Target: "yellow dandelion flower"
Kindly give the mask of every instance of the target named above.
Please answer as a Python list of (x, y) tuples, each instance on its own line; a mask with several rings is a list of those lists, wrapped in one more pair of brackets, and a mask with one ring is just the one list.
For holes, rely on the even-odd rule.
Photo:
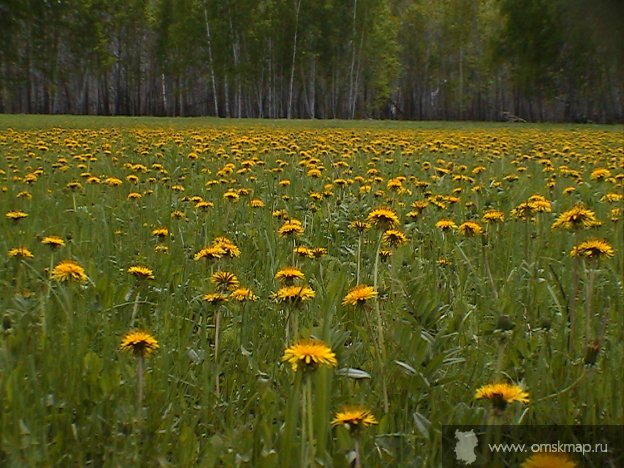
[(226, 237), (220, 236), (213, 240), (212, 245), (214, 247), (221, 248), (225, 253), (224, 255), (228, 256), (232, 258), (238, 258), (240, 255), (240, 250), (235, 244), (235, 243)]
[(302, 223), (299, 220), (293, 219), (285, 222), (278, 230), (278, 235), (281, 237), (297, 235), (303, 234), (304, 230)]
[(16, 247), (18, 248), (13, 248), (8, 251), (8, 257), (15, 258), (27, 259), (31, 259), (35, 257), (34, 256), (30, 250), (24, 247)]
[(611, 193), (606, 193), (600, 200), (601, 202), (616, 203), (622, 201), (624, 201), (624, 195), (617, 193), (609, 192)]
[(521, 468), (576, 468), (578, 465), (564, 452), (540, 452), (532, 455), (522, 463)]
[(368, 301), (378, 296), (377, 290), (376, 292), (373, 287), (364, 284), (360, 284), (350, 289), (347, 293), (342, 302), (342, 306), (362, 306)]
[(257, 297), (249, 288), (239, 287), (232, 292), (230, 297), (235, 300), (240, 302), (251, 301), (256, 301)]
[(154, 251), (160, 253), (166, 253), (169, 251), (169, 247), (167, 245), (159, 244), (154, 247)]
[(198, 261), (205, 258), (209, 260), (214, 259), (222, 258), (226, 253), (225, 249), (220, 246), (210, 246), (202, 249), (193, 256), (194, 261)]
[(223, 291), (236, 289), (239, 285), (239, 281), (237, 277), (234, 273), (226, 271), (217, 271), (211, 275), (210, 281), (217, 286), (217, 289)]
[(301, 280), (305, 279), (304, 273), (299, 269), (295, 267), (286, 267), (277, 271), (275, 275), (275, 279), (279, 281), (283, 281), (285, 284), (290, 285), (296, 280)]
[(524, 403), (529, 403), (529, 394), (520, 387), (516, 385), (505, 383), (494, 383), (485, 385), (477, 389), (474, 398), (477, 399), (486, 399), (492, 401), (494, 409), (500, 412), (504, 411), (509, 403), (517, 402)]
[(533, 208), (528, 202), (524, 202), (513, 208), (511, 213), (512, 217), (523, 220), (528, 221), (532, 221)]
[(240, 195), (235, 191), (233, 190), (229, 190), (224, 193), (223, 198), (226, 200), (233, 201), (237, 201), (240, 199)]
[(214, 203), (209, 201), (201, 200), (199, 200), (195, 202), (194, 208), (199, 210), (208, 211), (208, 209), (214, 207)]
[(152, 230), (151, 234), (155, 237), (162, 239), (163, 239), (169, 236), (169, 232), (168, 228), (164, 227), (160, 227)]
[(66, 187), (72, 190), (82, 190), (83, 187), (81, 183), (77, 181), (73, 181), (66, 184)]
[(356, 431), (363, 427), (367, 427), (378, 424), (378, 422), (371, 410), (360, 406), (344, 406), (337, 412), (331, 422), (332, 426), (346, 425), (351, 431)]
[(123, 184), (123, 181), (115, 177), (107, 177), (104, 182), (105, 184), (110, 186), (115, 187), (119, 186)]
[(5, 214), (5, 217), (10, 220), (16, 222), (29, 216), (28, 214), (22, 211), (16, 210), (12, 210), (14, 211), (10, 211)]
[(467, 237), (477, 236), (482, 233), (483, 229), (479, 224), (473, 221), (467, 221), (461, 224), (457, 228), (460, 233)]
[(505, 217), (504, 213), (501, 211), (492, 209), (485, 212), (481, 218), (484, 223), (488, 224), (497, 223), (501, 223), (504, 221)]
[(607, 169), (603, 168), (598, 168), (591, 172), (590, 179), (596, 181), (602, 181), (610, 177), (611, 176), (611, 172)]
[(88, 278), (85, 273), (84, 268), (76, 262), (70, 260), (66, 260), (58, 263), (53, 269), (50, 275), (50, 278), (58, 282), (67, 282), (72, 281), (78, 283), (82, 283), (86, 282)]
[(443, 219), (438, 221), (435, 225), (436, 228), (442, 231), (451, 231), (457, 229), (457, 225), (451, 220), (445, 219)]
[(265, 205), (264, 201), (258, 198), (253, 198), (255, 199), (250, 200), (250, 206), (253, 208), (261, 208), (265, 206)]
[(301, 369), (302, 371), (313, 370), (321, 366), (333, 367), (337, 367), (338, 364), (335, 353), (323, 341), (312, 339), (305, 339), (297, 342), (286, 349), (281, 359), (284, 362), (289, 362), (294, 373)]
[(602, 223), (596, 218), (596, 214), (592, 211), (585, 208), (583, 204), (578, 204), (569, 210), (562, 213), (552, 225), (552, 229), (557, 229), (561, 228), (571, 230), (587, 229), (600, 226)]
[(406, 244), (408, 240), (407, 236), (402, 232), (398, 230), (394, 229), (390, 229), (385, 231), (382, 237), (382, 242), (386, 245), (392, 247), (397, 247)]
[(122, 339), (119, 350), (126, 352), (131, 352), (136, 356), (147, 357), (154, 353), (159, 347), (157, 340), (148, 332), (139, 330), (129, 331)]
[(571, 256), (592, 259), (596, 259), (604, 257), (613, 257), (615, 253), (614, 249), (607, 241), (599, 239), (591, 239), (574, 246), (570, 253)]
[(202, 300), (212, 305), (219, 305), (219, 304), (227, 302), (229, 299), (227, 295), (220, 293), (211, 293), (203, 295)]
[(294, 252), (297, 256), (305, 258), (314, 258), (314, 254), (313, 250), (305, 246), (298, 246), (294, 248)]
[(350, 228), (356, 231), (361, 234), (362, 233), (367, 229), (371, 226), (370, 225), (367, 221), (361, 220), (354, 220), (349, 224), (349, 228)]
[(391, 209), (387, 208), (378, 208), (371, 211), (367, 217), (367, 221), (371, 224), (381, 228), (385, 230), (391, 227), (397, 226), (400, 222), (399, 217), (395, 211)]
[(61, 238), (57, 236), (46, 236), (42, 239), (41, 243), (48, 246), (53, 249), (59, 248), (60, 247), (65, 246), (65, 241)]
[(315, 291), (309, 287), (305, 286), (287, 285), (280, 288), (277, 292), (273, 294), (273, 299), (277, 302), (284, 303), (299, 304), (310, 300), (315, 297)]
[(138, 279), (142, 280), (147, 279), (155, 279), (153, 272), (150, 268), (143, 266), (138, 265), (136, 266), (132, 266), (128, 268), (127, 272), (131, 275)]
[(323, 256), (328, 254), (328, 250), (326, 248), (322, 247), (316, 247), (311, 250), (312, 256), (314, 258), (319, 258)]
[(173, 210), (175, 211), (171, 212), (171, 218), (174, 219), (186, 219), (187, 216), (186, 215), (183, 211), (177, 210)]

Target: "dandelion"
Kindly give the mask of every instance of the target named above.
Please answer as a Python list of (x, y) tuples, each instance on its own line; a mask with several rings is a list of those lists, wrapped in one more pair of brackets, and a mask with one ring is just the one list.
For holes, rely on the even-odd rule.
[(481, 234), (483, 230), (481, 226), (477, 223), (473, 221), (466, 221), (457, 228), (460, 233), (467, 237), (477, 236)]
[(551, 212), (552, 208), (551, 202), (547, 200), (542, 197), (531, 200), (529, 200), (528, 204), (531, 210), (536, 213), (545, 212)]
[(596, 259), (604, 257), (613, 257), (615, 252), (612, 246), (607, 241), (599, 239), (594, 239), (585, 241), (573, 247), (570, 253), (571, 256), (576, 257), (592, 259)]
[(385, 230), (391, 227), (396, 227), (399, 223), (399, 217), (396, 212), (391, 209), (387, 208), (378, 208), (371, 211), (367, 217), (367, 221), (371, 224), (377, 227), (381, 228)]
[(539, 452), (533, 454), (522, 463), (521, 468), (576, 468), (578, 465), (568, 456), (566, 452)]
[(13, 258), (30, 259), (34, 258), (34, 256), (30, 250), (24, 247), (16, 247), (18, 248), (13, 248), (8, 251), (8, 257)]
[(323, 341), (314, 339), (305, 339), (297, 342), (286, 349), (281, 359), (284, 362), (288, 362), (291, 366), (293, 372), (300, 370), (304, 371), (314, 370), (321, 366), (336, 367), (338, 363), (334, 352)]
[(228, 296), (222, 293), (210, 293), (202, 296), (202, 300), (212, 305), (218, 305), (226, 302), (229, 300)]
[(159, 347), (157, 340), (148, 332), (139, 330), (135, 330), (127, 333), (122, 339), (120, 346), (121, 351), (132, 353), (136, 356), (147, 357), (151, 356)]
[(487, 210), (483, 215), (481, 219), (485, 224), (502, 223), (504, 220), (505, 216), (503, 212), (498, 210)]
[(73, 181), (66, 184), (66, 187), (71, 190), (82, 190), (83, 187), (81, 183), (77, 181)]
[(221, 236), (214, 239), (212, 245), (214, 247), (222, 249), (225, 253), (223, 254), (232, 258), (238, 258), (240, 255), (240, 249), (231, 240), (223, 236)]
[(328, 250), (326, 248), (322, 247), (316, 247), (312, 249), (311, 248), (312, 257), (315, 258), (319, 258), (328, 254)]
[(356, 307), (364, 305), (368, 301), (374, 298), (379, 294), (375, 291), (374, 287), (363, 284), (360, 284), (350, 289), (344, 298), (342, 302), (342, 306), (354, 306)]
[(265, 205), (264, 201), (258, 198), (253, 198), (255, 199), (250, 200), (250, 206), (253, 208), (263, 208)]
[(360, 234), (370, 227), (370, 225), (367, 221), (361, 220), (353, 220), (349, 225), (350, 228), (354, 230)]
[(228, 190), (228, 191), (224, 193), (223, 197), (225, 200), (234, 201), (238, 201), (240, 198), (239, 194), (235, 191), (233, 190)]
[(596, 181), (602, 181), (610, 177), (611, 176), (611, 172), (607, 169), (603, 168), (598, 168), (591, 172), (590, 179)]
[(206, 211), (214, 206), (214, 203), (213, 203), (209, 201), (200, 200), (202, 201), (198, 201), (194, 206), (196, 209), (200, 209)]
[(68, 282), (85, 283), (88, 279), (82, 266), (75, 262), (70, 260), (66, 260), (58, 263), (53, 269), (50, 275), (50, 278), (55, 281), (63, 283)]
[(444, 232), (446, 232), (451, 231), (457, 229), (457, 225), (451, 220), (445, 219), (443, 219), (438, 221), (435, 225), (436, 228)]
[(41, 243), (48, 246), (53, 250), (58, 248), (61, 247), (65, 246), (65, 241), (61, 238), (57, 236), (47, 236), (42, 239)]
[(478, 389), (477, 390), (474, 397), (476, 399), (486, 399), (491, 401), (496, 412), (501, 413), (505, 410), (508, 404), (513, 402), (528, 403), (529, 401), (529, 394), (520, 387), (516, 385), (505, 383), (486, 384)]
[(295, 280), (301, 280), (305, 279), (304, 273), (299, 269), (295, 267), (286, 267), (279, 270), (275, 275), (275, 279), (279, 281), (283, 281), (287, 285), (292, 285)]
[(137, 363), (137, 410), (141, 416), (143, 401), (144, 373), (144, 359), (152, 355), (159, 347), (157, 340), (148, 332), (140, 330), (135, 330), (127, 333), (122, 339), (119, 350), (131, 353), (136, 357)]
[(562, 213), (552, 225), (552, 229), (557, 229), (561, 228), (571, 230), (587, 229), (600, 226), (602, 223), (596, 218), (596, 214), (592, 211), (585, 208), (583, 204), (578, 204), (569, 210)]
[(259, 298), (248, 288), (243, 287), (239, 287), (232, 292), (230, 297), (235, 300), (241, 302), (251, 301), (255, 301)]
[(209, 246), (211, 247), (206, 247), (202, 249), (193, 256), (193, 258), (196, 262), (202, 259), (218, 259), (223, 257), (227, 253), (223, 247), (219, 246)]
[(177, 210), (173, 210), (170, 215), (172, 219), (178, 219), (176, 220), (186, 219), (187, 216), (186, 215), (183, 211)]
[(382, 242), (386, 245), (392, 247), (398, 247), (407, 243), (407, 236), (402, 232), (398, 230), (394, 229), (390, 229), (385, 231), (382, 238)]
[(310, 258), (310, 259), (314, 258), (314, 254), (313, 250), (305, 246), (298, 246), (293, 249), (293, 253), (298, 256), (301, 257), (306, 258)]
[(226, 271), (217, 271), (211, 275), (210, 281), (217, 286), (217, 289), (221, 291), (234, 290), (239, 286), (239, 281), (237, 277), (234, 273)]
[(512, 217), (523, 220), (528, 221), (533, 221), (532, 213), (533, 215), (533, 210), (530, 204), (526, 202), (524, 202), (513, 208), (511, 213)]
[(28, 214), (22, 211), (16, 210), (12, 210), (14, 211), (8, 211), (5, 215), (6, 218), (14, 222), (17, 222), (29, 216)]
[(168, 228), (164, 227), (159, 227), (154, 229), (151, 231), (152, 236), (159, 238), (161, 240), (166, 238), (169, 236), (169, 232)]
[(150, 268), (143, 266), (138, 265), (136, 266), (131, 266), (127, 271), (129, 274), (140, 280), (153, 279), (155, 278), (153, 272)]
[(360, 406), (344, 406), (336, 413), (331, 423), (332, 426), (346, 425), (352, 431), (356, 431), (363, 427), (367, 427), (378, 424), (378, 422), (371, 410)]
[(280, 288), (273, 296), (274, 300), (277, 302), (296, 304), (300, 304), (315, 298), (315, 291), (309, 287), (303, 286), (288, 285)]
[(298, 220), (294, 219), (290, 219), (292, 220), (287, 221), (278, 229), (278, 233), (279, 237), (299, 235), (303, 234), (304, 230), (302, 223)]

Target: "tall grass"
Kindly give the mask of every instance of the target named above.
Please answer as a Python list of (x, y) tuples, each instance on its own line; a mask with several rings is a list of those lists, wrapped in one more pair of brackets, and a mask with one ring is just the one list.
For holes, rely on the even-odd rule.
[[(363, 466), (439, 466), (441, 425), (486, 423), (489, 407), (473, 399), (476, 387), (495, 381), (512, 381), (530, 392), (529, 405), (511, 404), (503, 419), (514, 424), (624, 424), (620, 379), (624, 322), (624, 214), (624, 184), (622, 139), (618, 129), (596, 129), (479, 127), (430, 129), (322, 128), (201, 124), (207, 121), (165, 122), (170, 128), (151, 126), (152, 121), (132, 120), (118, 128), (103, 128), (99, 119), (81, 129), (63, 128), (63, 120), (43, 120), (0, 131), (0, 213), (23, 209), (29, 216), (18, 221), (3, 219), (0, 252), (22, 246), (34, 253), (31, 259), (6, 256), (1, 262), (0, 401), (0, 463), (4, 466), (297, 466), (301, 451), (301, 382), (280, 359), (284, 351), (288, 312), (298, 314), (298, 336), (320, 338), (335, 350), (340, 370), (320, 369), (314, 376), (312, 401), (316, 464), (346, 466), (351, 443), (348, 430), (329, 426), (333, 412), (346, 403), (371, 407), (380, 424), (364, 429), (359, 443)], [(301, 220), (305, 232), (294, 240), (296, 246), (327, 249), (327, 255), (294, 257), (316, 297), (292, 310), (274, 300), (276, 270), (293, 264), (293, 242), (277, 233), (283, 223), (277, 212)], [(348, 225), (381, 205), (397, 211), (408, 242), (385, 259), (377, 258), (379, 231), (370, 229), (361, 236)], [(151, 332), (161, 348), (144, 362), (142, 417), (137, 416), (136, 360), (118, 350), (123, 334), (136, 327)], [(201, 299), (216, 289), (209, 277), (216, 270), (232, 271), (258, 298), (240, 303), (232, 298), (217, 307)], [(550, 229), (556, 217), (579, 201), (595, 212), (602, 226), (576, 234)], [(503, 211), (506, 220), (471, 238), (456, 231), (443, 233), (434, 226), (441, 219), (478, 222), (490, 207)], [(575, 263), (569, 252), (579, 241), (594, 237), (605, 239), (615, 250), (614, 257)], [(344, 294), (355, 284), (359, 265), (359, 282), (377, 286), (379, 296), (370, 308), (343, 307)], [(52, 267), (65, 258), (83, 265), (89, 280), (83, 284), (59, 283), (49, 278)], [(193, 260), (195, 254), (219, 236), (227, 236), (241, 251), (240, 257)], [(551, 202), (551, 210), (526, 221), (511, 217), (513, 208), (539, 194)], [(126, 271), (135, 264), (152, 268), (155, 279), (139, 282)], [(67, 244), (53, 251), (40, 241), (51, 234), (61, 236)], [(384, 353), (376, 353), (376, 325), (383, 324)], [(417, 199), (430, 203), (416, 218), (408, 216)], [(220, 310), (219, 352), (215, 358), (215, 311)], [(171, 235), (161, 240), (151, 234), (156, 227), (167, 227)], [(597, 167), (611, 171), (605, 179), (591, 178)], [(237, 202), (223, 198), (228, 189), (240, 194)], [(400, 177), (401, 188), (388, 188), (388, 181)], [(250, 199), (261, 198), (264, 207), (251, 208)], [(196, 197), (214, 204), (196, 209)], [(574, 311), (578, 324), (573, 334), (569, 320)], [(588, 358), (588, 346), (596, 343), (596, 353)], [(119, 178), (121, 186), (110, 185), (109, 177)]]

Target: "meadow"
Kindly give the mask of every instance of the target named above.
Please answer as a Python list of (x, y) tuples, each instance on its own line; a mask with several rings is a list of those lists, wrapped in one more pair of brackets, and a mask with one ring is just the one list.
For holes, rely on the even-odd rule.
[(624, 142), (622, 127), (459, 124), (261, 122), (254, 121), (2, 117), (0, 124), (1, 289), (0, 368), (0, 466), (349, 466), (441, 466), (442, 424), (624, 425), (624, 395), (621, 382), (624, 357)]

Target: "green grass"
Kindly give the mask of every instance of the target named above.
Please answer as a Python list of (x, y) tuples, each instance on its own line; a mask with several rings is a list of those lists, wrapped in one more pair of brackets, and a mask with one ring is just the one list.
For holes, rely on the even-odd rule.
[[(489, 402), (473, 400), (477, 387), (505, 380), (526, 388), (530, 404), (512, 403), (496, 421), (512, 424), (624, 424), (621, 382), (624, 294), (624, 220), (612, 210), (624, 208), (620, 127), (384, 122), (235, 121), (215, 119), (0, 116), (0, 207), (3, 213), (20, 209), (30, 216), (19, 221), (3, 220), (0, 251), (24, 246), (34, 254), (30, 260), (5, 256), (1, 263), (3, 325), (0, 336), (0, 465), (10, 466), (298, 466), (307, 442), (302, 440), (301, 413), (302, 378), (279, 360), (295, 337), (287, 337), (287, 316), (297, 316), (298, 336), (320, 338), (335, 351), (341, 370), (321, 368), (312, 375), (314, 454), (326, 466), (346, 466), (352, 442), (347, 428), (331, 428), (332, 415), (344, 404), (360, 404), (372, 409), (380, 424), (362, 430), (361, 449), (364, 466), (441, 466), (441, 431), (444, 424), (485, 424), (493, 418)], [(348, 226), (381, 205), (395, 210), (408, 243), (391, 249), (392, 255), (375, 269), (379, 229), (367, 229), (361, 237), (361, 283), (378, 285), (379, 297), (358, 308), (343, 306), (343, 298), (356, 283), (358, 233)], [(280, 286), (273, 275), (293, 262), (293, 239), (277, 235), (284, 220), (274, 216), (278, 209), (303, 222), (304, 232), (294, 243), (328, 251), (318, 258), (294, 257), (316, 297), (300, 305), (277, 304), (273, 296)], [(146, 362), (144, 401), (138, 409), (136, 358), (118, 350), (123, 335), (135, 326), (151, 332), (161, 347)], [(209, 276), (217, 270), (232, 271), (258, 300), (211, 306), (201, 298), (216, 289)], [(506, 220), (471, 238), (458, 232), (443, 233), (434, 225), (441, 219), (478, 222), (491, 207), (503, 211)], [(550, 229), (555, 218), (579, 202), (595, 213), (602, 226), (577, 233)], [(604, 239), (615, 248), (615, 257), (595, 261), (575, 260), (569, 253), (578, 242), (593, 237)], [(65, 258), (82, 264), (89, 279), (86, 284), (61, 284), (49, 279), (53, 266)], [(240, 250), (240, 257), (195, 261), (192, 256), (219, 236), (227, 236)], [(551, 202), (551, 212), (536, 213), (534, 222), (514, 219), (510, 212), (536, 194)], [(137, 280), (126, 271), (135, 264), (153, 269), (154, 280)], [(61, 236), (67, 245), (53, 251), (40, 241), (51, 234)], [(381, 313), (385, 345), (380, 362), (376, 309)], [(413, 201), (431, 201), (418, 218), (409, 217)], [(217, 306), (220, 316), (219, 355), (214, 353)], [(167, 227), (171, 235), (161, 241), (151, 234), (156, 227)], [(599, 340), (595, 363), (587, 358), (587, 346)], [(204, 211), (195, 207), (194, 196), (215, 204)], [(597, 167), (611, 171), (605, 180), (591, 179)], [(345, 377), (346, 368), (362, 370), (367, 378)], [(223, 199), (230, 188), (239, 192), (238, 202)], [(110, 176), (123, 181), (119, 187), (106, 185)], [(401, 191), (386, 184), (399, 176)], [(253, 198), (262, 199), (265, 207), (251, 208)], [(573, 312), (577, 320), (574, 332), (568, 322)], [(322, 172), (318, 179), (308, 172), (315, 167)], [(182, 219), (171, 218), (175, 210), (186, 214)], [(310, 198), (312, 192), (324, 193), (320, 200)], [(435, 208), (436, 194), (445, 205)], [(384, 390), (390, 407), (384, 412)], [(67, 188), (78, 180), (82, 188)]]

